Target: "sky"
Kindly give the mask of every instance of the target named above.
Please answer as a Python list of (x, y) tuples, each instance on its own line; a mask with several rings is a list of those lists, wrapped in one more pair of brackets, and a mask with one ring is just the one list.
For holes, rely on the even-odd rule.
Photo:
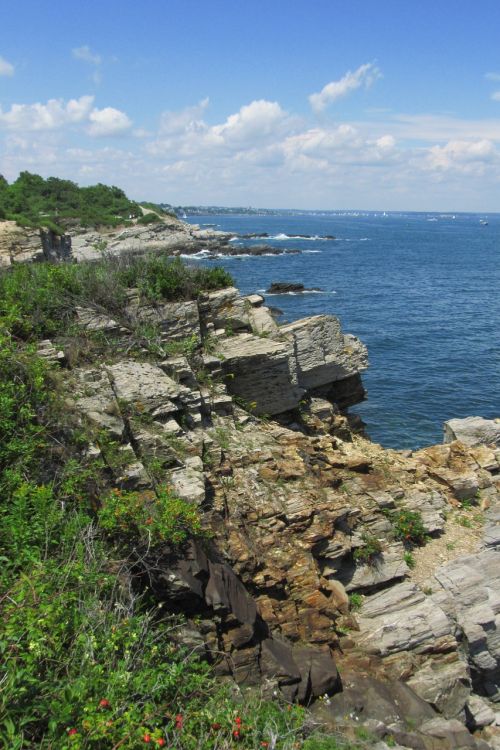
[(0, 40), (0, 173), (12, 182), (22, 170), (72, 179), (83, 186), (100, 182), (121, 186), (131, 198), (182, 205), (251, 206), (273, 208), (453, 211), (500, 211), (500, 3), (496, 0), (419, 0), (418, 4), (397, 0), (149, 0), (138, 3), (127, 0), (18, 0), (15, 4), (0, 0), (1, 23)]

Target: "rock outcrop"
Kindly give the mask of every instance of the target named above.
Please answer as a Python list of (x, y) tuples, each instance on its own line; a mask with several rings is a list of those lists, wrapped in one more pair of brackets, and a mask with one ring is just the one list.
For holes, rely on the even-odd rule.
[[(352, 386), (367, 363), (364, 344), (342, 332), (337, 319), (320, 315), (278, 327), (260, 295), (241, 297), (235, 289), (226, 289), (187, 303), (147, 306), (131, 291), (127, 315), (159, 324), (164, 344), (189, 342), (183, 353), (126, 357), (127, 328), (80, 310), (81, 327), (102, 327), (120, 342), (121, 355), (68, 372), (74, 405), (96, 429), (96, 455), (101, 455), (117, 488), (152, 492), (159, 481), (199, 508), (212, 540), (203, 549), (193, 542), (180, 553), (166, 547), (156, 552), (144, 575), (158, 600), (187, 616), (185, 637), (204, 650), (218, 674), (281, 692), (289, 700), (309, 701), (327, 695), (315, 708), (322, 720), (340, 725), (348, 712), (383, 737), (415, 749), (484, 748), (483, 736), (496, 743), (496, 703), (500, 701), (500, 450), (494, 445), (470, 445), (457, 441), (411, 453), (386, 450), (351, 432), (344, 407), (364, 394)], [(43, 343), (44, 350), (58, 353), (58, 341)]]

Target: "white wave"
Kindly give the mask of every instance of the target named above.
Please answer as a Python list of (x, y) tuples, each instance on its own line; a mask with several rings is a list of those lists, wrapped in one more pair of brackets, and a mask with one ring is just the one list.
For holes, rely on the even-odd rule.
[(202, 259), (211, 258), (215, 257), (213, 253), (210, 250), (204, 249), (196, 253), (188, 254), (180, 254), (180, 257), (187, 260), (192, 259)]
[(306, 294), (321, 294), (325, 295), (334, 294), (338, 293), (334, 290), (329, 291), (321, 290), (306, 290), (302, 291), (293, 291), (277, 293), (267, 293), (263, 292), (266, 297), (283, 296), (302, 296)]
[(322, 252), (321, 250), (317, 250), (312, 249), (308, 250), (304, 250), (303, 253), (306, 254), (317, 254)]
[(266, 237), (263, 239), (279, 241), (288, 240), (293, 239), (291, 240), (314, 241), (327, 241), (332, 238), (316, 235), (312, 236), (290, 235), (283, 233), (279, 233), (279, 234)]

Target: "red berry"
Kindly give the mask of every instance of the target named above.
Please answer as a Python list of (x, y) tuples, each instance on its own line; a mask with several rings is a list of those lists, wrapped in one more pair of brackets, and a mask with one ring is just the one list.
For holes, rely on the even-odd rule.
[(241, 726), (242, 722), (242, 719), (238, 716), (237, 716), (234, 721), (237, 726)]
[(149, 743), (151, 741), (151, 737), (149, 733), (148, 735), (147, 733), (143, 735), (143, 739), (145, 743)]
[(219, 730), (221, 728), (221, 724), (216, 722), (215, 722), (211, 724), (211, 728), (215, 730)]
[(238, 730), (233, 730), (232, 735), (235, 740), (239, 740), (240, 738), (240, 731)]
[(163, 738), (160, 738), (156, 740), (156, 743), (161, 747), (165, 746), (166, 742), (167, 741)]
[(99, 701), (99, 707), (102, 708), (110, 708), (111, 704), (110, 703), (107, 699), (104, 698)]
[(73, 736), (77, 734), (78, 733), (76, 728), (72, 728), (68, 730), (68, 734), (69, 736)]

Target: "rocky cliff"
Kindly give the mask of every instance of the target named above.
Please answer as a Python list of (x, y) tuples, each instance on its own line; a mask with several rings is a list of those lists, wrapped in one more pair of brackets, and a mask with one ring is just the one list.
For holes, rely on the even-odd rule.
[[(182, 639), (204, 649), (220, 675), (282, 692), (288, 700), (312, 704), (323, 721), (346, 730), (360, 721), (379, 739), (411, 748), (483, 747), (500, 744), (496, 705), (500, 698), (500, 557), (500, 450), (490, 438), (493, 429), (462, 442), (456, 423), (447, 430), (452, 442), (414, 452), (385, 450), (352, 430), (347, 408), (365, 398), (360, 374), (367, 365), (367, 350), (357, 338), (343, 333), (337, 318), (317, 315), (279, 328), (259, 295), (242, 297), (232, 288), (208, 294), (193, 302), (147, 305), (131, 292), (125, 312), (129, 319), (158, 323), (172, 356), (127, 358), (127, 331), (120, 323), (90, 309), (79, 309), (79, 326), (99, 332), (117, 345), (107, 360), (63, 371), (71, 390), (73, 406), (113, 442), (98, 439), (93, 450), (105, 460), (118, 490), (152, 490), (160, 474), (178, 495), (199, 507), (211, 536), (208, 544), (191, 543), (181, 556), (168, 548), (142, 559), (140, 575), (158, 600), (189, 618)], [(53, 361), (67, 362), (64, 352), (44, 341), (39, 351)]]

